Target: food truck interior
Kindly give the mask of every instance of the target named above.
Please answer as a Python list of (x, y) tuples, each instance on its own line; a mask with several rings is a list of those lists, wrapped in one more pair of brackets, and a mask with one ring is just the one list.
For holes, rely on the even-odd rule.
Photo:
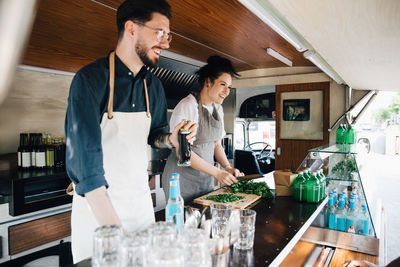
[[(379, 90), (399, 90), (400, 78), (398, 71), (400, 57), (395, 56), (400, 45), (399, 1), (378, 2), (301, 0), (297, 1), (263, 0), (228, 0), (224, 1), (206, 0), (169, 0), (173, 13), (171, 24), (172, 41), (169, 50), (162, 52), (158, 68), (148, 68), (162, 81), (167, 99), (169, 115), (179, 101), (198, 86), (195, 73), (211, 55), (219, 55), (232, 61), (240, 76), (233, 81), (231, 93), (223, 103), (226, 136), (222, 141), (229, 160), (246, 174), (269, 175), (275, 170), (297, 170), (310, 149), (335, 143), (335, 132), (339, 124), (345, 122), (355, 124), (364, 107), (358, 112), (353, 108), (360, 103), (371, 103)], [(64, 265), (71, 262), (69, 247), (71, 198), (64, 190), (70, 182), (60, 160), (60, 168), (31, 173), (18, 173), (16, 155), (21, 133), (51, 133), (52, 137), (59, 137), (58, 149), (62, 149), (68, 92), (74, 73), (87, 64), (106, 55), (115, 48), (117, 37), (115, 22), (116, 10), (123, 0), (2, 0), (0, 4), (0, 118), (0, 264), (22, 264), (54, 255), (60, 255), (60, 264)], [(163, 210), (165, 203), (160, 176), (170, 150), (149, 149), (149, 180), (155, 211)], [(386, 260), (384, 254), (379, 254), (376, 259), (382, 265)]]

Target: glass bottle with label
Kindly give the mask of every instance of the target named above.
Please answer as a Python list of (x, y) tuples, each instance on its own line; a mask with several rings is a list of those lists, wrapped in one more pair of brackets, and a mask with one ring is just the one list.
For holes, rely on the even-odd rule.
[(36, 164), (36, 168), (38, 169), (42, 169), (46, 167), (46, 152), (45, 147), (42, 142), (42, 134), (40, 133), (36, 135), (36, 148), (35, 152)]
[(22, 141), (21, 154), (21, 166), (23, 170), (26, 170), (30, 168), (31, 166), (31, 151), (29, 145), (29, 141), (28, 134), (21, 134)]
[(180, 195), (180, 191), (179, 174), (174, 173), (171, 178), (170, 180), (169, 197), (165, 211), (166, 212), (165, 216), (167, 222), (171, 222), (175, 223), (177, 228), (177, 232), (179, 233), (183, 230), (184, 222), (184, 204), (181, 196)]
[(329, 195), (328, 206), (325, 212), (325, 226), (329, 228), (330, 229), (336, 229), (336, 212), (335, 208), (334, 197), (332, 193)]
[(34, 133), (30, 133), (29, 136), (29, 146), (31, 157), (30, 155), (31, 163), (31, 169), (35, 169), (36, 167), (36, 134)]
[(51, 136), (52, 135), (48, 134), (46, 136), (46, 166), (47, 168), (51, 168), (54, 167), (54, 147), (52, 144)]
[(311, 177), (307, 180), (306, 185), (306, 198), (307, 202), (314, 203), (318, 203), (320, 199), (320, 183), (317, 177), (315, 172), (314, 171), (311, 175)]
[(303, 188), (305, 185), (306, 179), (303, 175), (303, 173), (301, 170), (298, 174), (298, 175), (293, 183), (294, 195), (294, 199), (297, 201), (306, 201), (305, 196), (303, 193)]
[(341, 231), (345, 231), (346, 212), (345, 209), (345, 202), (343, 197), (340, 197), (339, 199), (339, 203), (336, 214), (336, 229)]

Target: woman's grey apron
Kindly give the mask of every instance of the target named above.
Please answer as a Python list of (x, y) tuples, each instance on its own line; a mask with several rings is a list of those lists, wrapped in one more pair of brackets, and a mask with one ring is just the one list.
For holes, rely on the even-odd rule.
[[(148, 181), (147, 167), (148, 163), (147, 150), (147, 140), (150, 128), (151, 118), (149, 110), (147, 88), (145, 80), (143, 81), (145, 90), (147, 112), (113, 112), (114, 58), (114, 51), (110, 55), (110, 94), (108, 106), (108, 112), (104, 114), (100, 125), (102, 135), (103, 165), (107, 181), (109, 185), (107, 192), (114, 208), (124, 227), (127, 231), (134, 231), (146, 228), (155, 221), (154, 217), (154, 213)], [(94, 231), (98, 224), (94, 216), (86, 199), (75, 193), (73, 197), (72, 208), (71, 228), (72, 249), (73, 259), (75, 263), (85, 259), (92, 255), (92, 241)]]
[[(214, 177), (189, 167), (181, 167), (177, 166), (177, 157), (174, 149), (168, 158), (168, 159), (162, 175), (162, 186), (167, 200), (169, 196), (169, 181), (172, 173), (176, 172), (180, 174), (180, 182), (181, 194), (185, 201), (190, 200), (214, 190)], [(211, 114), (201, 103), (199, 95), (196, 93), (195, 97), (198, 103), (198, 116), (199, 114), (198, 128), (195, 141), (192, 146), (192, 151), (194, 152), (209, 164), (214, 165), (214, 152), (215, 144), (219, 139), (220, 141), (223, 130), (222, 122), (213, 102), (213, 113)]]

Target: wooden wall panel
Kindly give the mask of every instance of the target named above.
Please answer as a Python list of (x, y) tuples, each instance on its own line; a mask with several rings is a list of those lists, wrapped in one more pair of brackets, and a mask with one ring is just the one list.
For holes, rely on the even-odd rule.
[[(270, 47), (292, 60), (294, 66), (312, 66), (311, 62), (304, 58), (297, 50), (238, 2), (234, 0), (219, 1), (211, 0), (169, 0), (173, 14), (171, 22), (171, 29), (173, 36), (170, 51), (205, 62), (210, 55), (217, 54), (229, 58), (234, 64), (238, 71), (260, 68), (282, 67), (286, 65), (268, 55), (264, 49)], [(74, 72), (94, 60), (105, 56), (107, 52), (115, 48), (117, 41), (117, 32), (115, 18), (116, 14), (115, 10), (123, 0), (99, 0), (95, 2), (87, 0), (64, 1), (60, 0), (41, 0), (27, 49), (23, 60), (23, 64)]]
[[(288, 169), (295, 171), (307, 154), (307, 150), (320, 146), (329, 144), (329, 132), (328, 134), (329, 122), (329, 82), (323, 82), (321, 83), (293, 84), (291, 85), (280, 85), (276, 86), (276, 114), (277, 118), (276, 129), (276, 148), (280, 147), (281, 155), (274, 154), (276, 155), (275, 169)], [(280, 134), (280, 124), (278, 119), (282, 117), (281, 96), (282, 92), (311, 91), (314, 91), (317, 90), (323, 90), (324, 99), (323, 102), (323, 140), (283, 140), (279, 138)]]
[(71, 232), (70, 222), (71, 218), (71, 211), (63, 213), (32, 221), (12, 226), (9, 227), (9, 254), (13, 255), (49, 242), (57, 240), (65, 237), (70, 236)]

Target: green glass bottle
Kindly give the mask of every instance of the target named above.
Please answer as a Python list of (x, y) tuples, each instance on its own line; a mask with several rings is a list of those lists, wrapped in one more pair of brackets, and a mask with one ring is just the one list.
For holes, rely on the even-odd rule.
[(298, 175), (293, 183), (294, 193), (294, 199), (297, 201), (305, 201), (305, 198), (303, 190), (304, 184), (306, 180), (306, 179), (304, 176), (302, 171), (301, 170), (298, 174)]
[(316, 172), (313, 172), (311, 175), (310, 179), (307, 180), (306, 185), (306, 198), (307, 202), (314, 203), (318, 203), (320, 199), (320, 182), (318, 178), (316, 176)]
[(341, 144), (345, 143), (344, 141), (345, 129), (343, 124), (339, 124), (341, 125), (337, 128), (336, 135), (336, 142), (337, 144)]
[(345, 133), (345, 143), (348, 144), (354, 144), (355, 142), (355, 134), (354, 130), (350, 124), (349, 126)]

